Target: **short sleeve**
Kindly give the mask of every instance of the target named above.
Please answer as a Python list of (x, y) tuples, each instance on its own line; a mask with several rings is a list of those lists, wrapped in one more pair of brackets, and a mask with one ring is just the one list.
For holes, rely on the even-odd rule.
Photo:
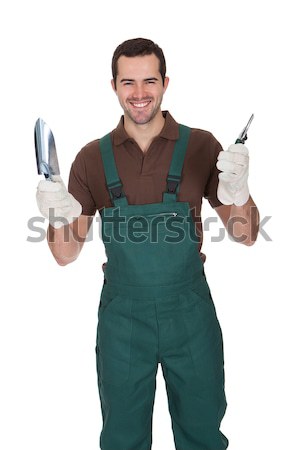
[(217, 159), (219, 152), (223, 150), (221, 144), (216, 140), (212, 134), (211, 136), (210, 153), (211, 157), (210, 162), (211, 166), (210, 171), (210, 175), (208, 179), (207, 183), (205, 187), (204, 196), (209, 202), (212, 207), (215, 208), (222, 205), (222, 204), (217, 197), (217, 189), (219, 180), (218, 175), (221, 172), (216, 168)]
[(92, 195), (89, 188), (87, 180), (87, 173), (82, 149), (77, 155), (71, 167), (69, 178), (68, 190), (82, 206), (82, 214), (91, 216), (95, 214), (96, 210), (96, 205)]

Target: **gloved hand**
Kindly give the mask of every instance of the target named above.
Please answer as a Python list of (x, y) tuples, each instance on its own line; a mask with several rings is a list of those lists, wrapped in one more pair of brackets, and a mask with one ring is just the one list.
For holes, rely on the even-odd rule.
[(74, 221), (82, 213), (82, 208), (79, 202), (67, 190), (60, 176), (58, 175), (53, 175), (52, 181), (44, 180), (40, 181), (37, 188), (36, 196), (38, 207), (42, 215), (49, 220), (50, 224), (55, 228), (59, 228)]
[(237, 206), (242, 206), (248, 201), (249, 197), (248, 179), (249, 169), (249, 165), (248, 148), (243, 144), (239, 143), (237, 144), (230, 145), (227, 151), (221, 151), (218, 156), (217, 167), (221, 172), (219, 175), (219, 182), (217, 192), (218, 199), (225, 205), (230, 205), (234, 204)]

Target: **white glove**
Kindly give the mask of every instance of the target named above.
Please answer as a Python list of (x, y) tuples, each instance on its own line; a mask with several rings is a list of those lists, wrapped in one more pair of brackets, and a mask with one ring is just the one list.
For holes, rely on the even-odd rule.
[(249, 197), (248, 179), (249, 169), (249, 165), (248, 148), (243, 144), (240, 143), (229, 146), (228, 151), (221, 151), (218, 156), (217, 167), (221, 172), (219, 175), (219, 182), (217, 192), (218, 199), (225, 205), (230, 205), (234, 204), (237, 206), (242, 206), (248, 201)]
[(59, 228), (72, 222), (79, 217), (82, 211), (82, 208), (80, 204), (67, 190), (60, 176), (55, 174), (52, 178), (53, 181), (43, 180), (38, 183), (36, 196), (38, 207), (42, 215), (49, 220), (50, 224), (55, 228)]

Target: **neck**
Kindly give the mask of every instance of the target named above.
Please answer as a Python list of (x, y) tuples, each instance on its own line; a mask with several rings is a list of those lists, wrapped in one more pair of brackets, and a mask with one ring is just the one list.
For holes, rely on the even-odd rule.
[(124, 127), (127, 134), (135, 140), (143, 152), (145, 153), (148, 149), (150, 145), (153, 140), (161, 131), (165, 122), (165, 118), (160, 110), (155, 117), (149, 122), (145, 124), (136, 124), (129, 118), (125, 114), (124, 119)]

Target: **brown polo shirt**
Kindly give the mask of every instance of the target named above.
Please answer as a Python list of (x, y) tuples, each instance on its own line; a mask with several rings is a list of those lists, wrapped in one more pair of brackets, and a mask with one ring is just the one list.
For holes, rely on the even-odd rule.
[[(165, 123), (163, 128), (159, 135), (155, 137), (146, 153), (141, 150), (137, 144), (125, 131), (122, 117), (116, 129), (112, 131), (112, 138), (114, 155), (118, 172), (129, 204), (144, 204), (161, 202), (163, 194), (166, 189), (166, 180), (172, 157), (175, 142), (179, 136), (179, 125), (168, 112), (164, 111)], [(213, 208), (220, 206), (221, 202), (217, 199), (218, 171), (216, 167), (217, 156), (222, 149), (221, 145), (210, 132), (192, 128), (184, 163), (178, 198), (179, 201), (189, 202), (193, 216), (196, 221), (199, 238), (199, 251), (202, 243), (202, 229), (200, 216), (203, 197), (207, 199)], [(77, 155), (72, 165), (69, 180), (69, 191), (82, 204), (82, 215), (94, 215), (96, 211), (112, 205), (106, 183), (99, 145), (99, 138), (86, 145)]]

